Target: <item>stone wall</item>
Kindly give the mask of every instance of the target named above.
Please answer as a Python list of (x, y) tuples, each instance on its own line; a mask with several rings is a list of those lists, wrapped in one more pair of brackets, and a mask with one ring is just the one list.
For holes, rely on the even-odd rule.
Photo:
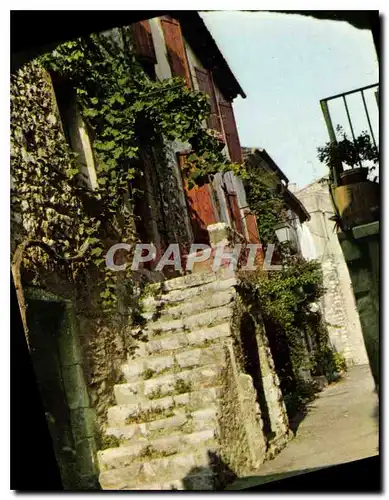
[[(235, 309), (233, 321), (233, 333), (235, 341), (234, 350), (238, 372), (249, 375), (255, 389), (258, 403), (257, 407), (261, 422), (261, 429), (266, 445), (264, 459), (272, 458), (276, 454), (285, 446), (291, 437), (289, 429), (289, 422), (278, 377), (261, 315), (246, 303), (240, 295), (238, 286), (238, 292), (235, 302)], [(255, 433), (253, 428), (250, 432)]]
[(379, 273), (380, 261), (380, 241), (379, 222), (375, 222), (368, 224), (355, 227), (348, 233), (339, 233), (338, 236), (350, 273), (355, 297), (363, 331), (364, 340), (373, 376), (377, 385), (379, 385), (379, 347), (380, 323), (379, 312), (380, 290), (380, 277)]
[[(328, 219), (334, 215), (326, 180), (315, 182), (295, 193), (298, 198), (304, 205), (310, 215), (311, 219), (304, 223), (308, 228), (315, 247), (317, 260), (321, 263), (323, 271), (323, 283), (326, 291), (320, 305), (326, 321), (331, 342), (336, 349), (344, 355), (348, 364), (364, 364), (368, 362), (363, 338), (361, 325), (352, 289), (351, 278), (334, 227), (335, 223)], [(299, 234), (304, 238), (304, 231)], [(305, 248), (304, 243), (300, 247)], [(310, 255), (305, 258), (312, 258)]]
[(220, 404), (219, 419), (221, 450), (221, 456), (231, 470), (238, 476), (244, 475), (258, 467), (265, 459), (267, 445), (263, 433), (263, 424), (259, 406), (256, 400), (256, 395), (251, 376), (243, 373), (239, 370), (231, 343), (227, 343), (226, 348), (228, 353), (226, 358), (227, 362), (224, 373), (222, 396)]

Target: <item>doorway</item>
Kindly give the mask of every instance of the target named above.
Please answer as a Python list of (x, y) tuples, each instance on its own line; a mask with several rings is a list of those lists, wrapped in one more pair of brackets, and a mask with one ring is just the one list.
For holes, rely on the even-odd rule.
[(30, 352), (37, 381), (44, 407), (48, 426), (65, 490), (75, 489), (76, 466), (74, 455), (74, 443), (71, 428), (70, 411), (66, 401), (65, 390), (63, 384), (60, 359), (56, 337), (64, 320), (65, 308), (61, 303), (41, 300), (28, 300), (27, 317), (31, 348)]
[(270, 438), (272, 434), (271, 422), (263, 384), (261, 367), (259, 355), (259, 348), (256, 336), (256, 329), (254, 321), (248, 313), (244, 313), (241, 320), (241, 338), (244, 360), (244, 368), (247, 374), (251, 376), (253, 380), (253, 384), (256, 390), (257, 396), (257, 401), (260, 407), (263, 424), (263, 430), (266, 437)]

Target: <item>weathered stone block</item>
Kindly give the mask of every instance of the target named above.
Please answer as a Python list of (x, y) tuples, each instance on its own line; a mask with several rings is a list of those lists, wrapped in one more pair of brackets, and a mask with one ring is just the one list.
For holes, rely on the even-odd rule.
[(185, 334), (178, 334), (164, 337), (159, 339), (153, 339), (148, 342), (146, 347), (149, 353), (151, 354), (164, 351), (169, 351), (179, 349), (179, 348), (188, 346), (188, 342), (187, 338)]
[(227, 245), (229, 243), (231, 235), (231, 229), (228, 224), (221, 222), (210, 225), (206, 227), (209, 235), (209, 237), (211, 246), (213, 247), (219, 244), (223, 244)]
[(67, 367), (63, 367), (62, 373), (63, 379), (68, 405), (71, 410), (78, 408), (89, 407), (89, 402), (88, 395), (85, 383), (83, 371), (81, 365), (72, 365)]
[(168, 281), (163, 282), (162, 288), (165, 293), (172, 290), (176, 290), (189, 287), (199, 286), (216, 280), (216, 276), (212, 272), (207, 274), (192, 274), (177, 278), (172, 279)]
[(158, 357), (157, 358), (147, 359), (145, 365), (145, 369), (151, 370), (157, 373), (171, 368), (173, 367), (175, 363), (175, 358), (171, 355), (168, 356)]
[(224, 323), (215, 327), (211, 327), (211, 328), (193, 331), (187, 334), (188, 343), (192, 345), (195, 344), (200, 345), (208, 341), (212, 341), (222, 337), (226, 337), (231, 335), (231, 331), (230, 327), (228, 323)]
[(78, 469), (80, 475), (86, 475), (93, 474), (97, 473), (96, 455), (97, 451), (95, 445), (94, 439), (90, 438), (87, 438), (80, 442), (76, 444), (76, 457)]
[(191, 349), (193, 350), (178, 353), (175, 355), (178, 365), (182, 368), (199, 365), (200, 361), (201, 353), (201, 349)]
[(95, 410), (91, 408), (77, 408), (70, 411), (72, 430), (75, 442), (77, 443), (88, 437), (94, 437), (96, 418)]
[(129, 362), (122, 366), (122, 370), (123, 374), (127, 380), (130, 380), (135, 378), (141, 375), (145, 368), (145, 361), (143, 360), (136, 361), (130, 360)]
[(75, 337), (74, 333), (67, 321), (64, 321), (63, 327), (58, 336), (58, 347), (62, 366), (68, 366), (81, 363), (81, 356), (77, 340)]
[(118, 405), (122, 405), (133, 404), (137, 403), (144, 398), (144, 384), (142, 380), (141, 382), (137, 382), (125, 384), (119, 384), (114, 386), (114, 390), (115, 398), (118, 404)]

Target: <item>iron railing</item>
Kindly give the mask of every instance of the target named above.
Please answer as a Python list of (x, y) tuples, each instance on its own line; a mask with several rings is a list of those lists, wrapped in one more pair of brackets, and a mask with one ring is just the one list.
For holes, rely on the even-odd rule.
[[(377, 83), (353, 90), (328, 97), (324, 99), (320, 100), (320, 104), (328, 132), (331, 143), (336, 144), (338, 143), (330, 112), (328, 102), (341, 99), (343, 102), (345, 113), (355, 147), (356, 145), (356, 141), (355, 132), (351, 117), (349, 106), (347, 100), (347, 96), (358, 94), (360, 95), (366, 117), (366, 121), (373, 144), (378, 154), (379, 150), (372, 125), (372, 120), (366, 102), (365, 92), (368, 90), (378, 89), (374, 92), (375, 96), (378, 108), (379, 108), (379, 84)], [(344, 170), (340, 162), (334, 170), (334, 179), (336, 186), (338, 183), (340, 173)]]

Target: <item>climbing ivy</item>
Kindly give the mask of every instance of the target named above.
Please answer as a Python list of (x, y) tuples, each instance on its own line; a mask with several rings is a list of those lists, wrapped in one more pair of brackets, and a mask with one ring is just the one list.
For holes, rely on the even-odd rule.
[[(114, 307), (117, 300), (115, 292), (118, 275), (106, 269), (104, 259), (108, 241), (132, 243), (135, 238), (131, 192), (131, 181), (138, 175), (142, 175), (142, 151), (151, 150), (162, 142), (177, 139), (191, 144), (194, 153), (187, 158), (191, 184), (204, 175), (226, 170), (238, 170), (239, 166), (231, 164), (221, 152), (218, 141), (203, 128), (202, 124), (210, 111), (209, 101), (203, 93), (187, 89), (182, 79), (174, 78), (160, 82), (149, 79), (133, 54), (130, 29), (123, 28), (100, 34), (95, 34), (61, 44), (54, 51), (27, 65), (11, 78), (11, 167), (13, 182), (12, 198), (13, 212), (20, 214), (29, 240), (39, 242), (37, 249), (32, 243), (26, 253), (25, 265), (46, 263), (51, 257), (71, 267), (73, 280), (93, 265), (104, 272), (105, 289), (101, 291), (102, 305), (108, 310)], [(55, 78), (66, 79), (75, 91), (77, 105), (90, 136), (95, 159), (98, 187), (93, 190), (86, 185), (80, 172), (78, 159), (67, 144), (56, 108), (49, 74)]]
[(258, 223), (258, 230), (261, 243), (266, 246), (267, 244), (276, 242), (275, 227), (283, 218), (285, 204), (281, 193), (274, 187), (274, 181), (269, 173), (262, 171), (253, 171), (246, 168), (244, 178), (245, 182), (245, 186), (248, 204), (252, 213), (257, 217)]

